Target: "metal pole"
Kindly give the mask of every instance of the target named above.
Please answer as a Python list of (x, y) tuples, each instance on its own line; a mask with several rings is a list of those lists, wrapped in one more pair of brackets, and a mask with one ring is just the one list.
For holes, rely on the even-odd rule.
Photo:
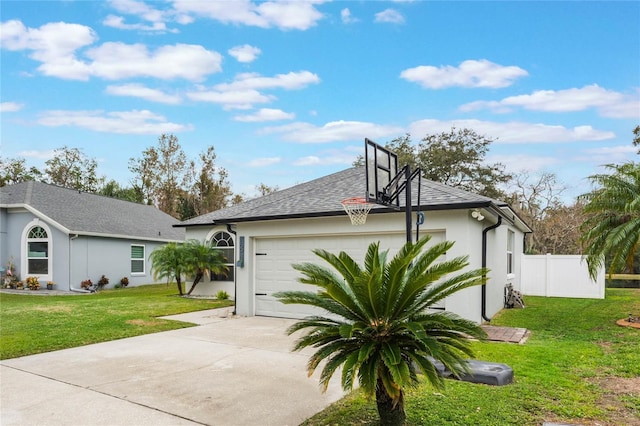
[(406, 182), (405, 195), (405, 209), (406, 231), (406, 238), (407, 242), (412, 242), (412, 210), (411, 177), (410, 168), (407, 164), (404, 169)]

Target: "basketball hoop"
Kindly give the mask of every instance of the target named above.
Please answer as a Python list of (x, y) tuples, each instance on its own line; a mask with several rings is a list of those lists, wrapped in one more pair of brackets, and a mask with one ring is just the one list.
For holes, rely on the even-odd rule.
[(352, 225), (361, 225), (365, 224), (367, 216), (369, 212), (373, 206), (373, 204), (367, 202), (366, 198), (360, 197), (355, 197), (351, 198), (348, 198), (341, 201), (342, 206), (348, 215), (351, 221)]

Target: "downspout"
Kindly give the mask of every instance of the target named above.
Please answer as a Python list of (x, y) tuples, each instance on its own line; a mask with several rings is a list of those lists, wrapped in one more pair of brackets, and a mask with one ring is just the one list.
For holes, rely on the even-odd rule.
[(88, 290), (84, 289), (79, 289), (72, 287), (72, 253), (72, 242), (80, 236), (76, 234), (69, 238), (69, 290), (73, 292), (88, 293), (92, 293)]
[[(487, 264), (487, 233), (492, 230), (500, 226), (502, 222), (502, 216), (498, 216), (497, 222), (493, 225), (487, 227), (483, 229), (482, 234), (482, 269), (486, 268)], [(492, 320), (486, 316), (486, 307), (487, 303), (486, 296), (486, 285), (487, 277), (485, 272), (482, 276), (481, 297), (481, 318), (489, 323)]]
[[(233, 315), (236, 315), (237, 303), (237, 270), (235, 270), (233, 276), (234, 274), (234, 306)], [(237, 233), (231, 228), (232, 224), (227, 224), (226, 226), (228, 232), (234, 235), (234, 242), (235, 240), (234, 249), (234, 254), (237, 243)], [(236, 268), (235, 262), (235, 258), (233, 262), (234, 268)]]

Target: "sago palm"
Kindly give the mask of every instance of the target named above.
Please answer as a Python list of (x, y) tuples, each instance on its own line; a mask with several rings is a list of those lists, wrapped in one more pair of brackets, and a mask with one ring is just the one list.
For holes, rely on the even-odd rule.
[(594, 280), (599, 270), (605, 266), (605, 256), (610, 260), (608, 273), (623, 272), (628, 268), (632, 270), (634, 258), (640, 242), (640, 165), (635, 163), (627, 163), (622, 165), (611, 165), (605, 166), (614, 173), (593, 175), (589, 179), (599, 187), (581, 197), (586, 203), (584, 209), (587, 218), (581, 227), (581, 236), (589, 272)]
[(181, 278), (185, 271), (184, 266), (184, 252), (182, 247), (183, 246), (174, 242), (170, 242), (165, 245), (154, 250), (149, 257), (152, 264), (154, 279), (158, 280), (159, 279), (175, 280), (180, 296), (183, 294)]
[(465, 256), (437, 263), (436, 261), (452, 247), (453, 242), (444, 242), (425, 248), (429, 237), (407, 244), (388, 262), (388, 251), (381, 251), (378, 242), (369, 245), (363, 267), (343, 251), (337, 256), (319, 248), (313, 252), (336, 270), (310, 263), (292, 265), (304, 275), (298, 281), (319, 287), (318, 292), (292, 291), (275, 294), (283, 303), (311, 305), (325, 310), (327, 314), (308, 317), (292, 325), (288, 330), (289, 335), (306, 328), (305, 334), (297, 340), (294, 350), (310, 347), (318, 348), (308, 361), (308, 371), (310, 375), (323, 363), (320, 381), (325, 391), (332, 376), (342, 366), (341, 381), (343, 389), (350, 390), (356, 380), (365, 393), (375, 396), (382, 425), (403, 424), (405, 420), (404, 401), (404, 389), (418, 384), (417, 373), (421, 372), (430, 383), (439, 388), (444, 384), (432, 361), (439, 360), (456, 375), (465, 371), (464, 356), (473, 356), (468, 337), (482, 338), (486, 335), (479, 325), (450, 313), (428, 309), (433, 305), (459, 290), (482, 283), (483, 269), (473, 270), (449, 276), (469, 265)]
[(193, 282), (187, 294), (190, 295), (197, 285), (206, 274), (218, 274), (227, 272), (228, 268), (225, 264), (226, 260), (221, 251), (216, 249), (207, 243), (196, 240), (189, 240), (183, 245), (184, 254), (185, 272), (193, 277)]

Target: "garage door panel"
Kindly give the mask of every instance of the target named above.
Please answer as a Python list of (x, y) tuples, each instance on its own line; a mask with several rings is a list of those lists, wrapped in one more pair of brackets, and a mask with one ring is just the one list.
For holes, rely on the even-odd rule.
[[(374, 241), (379, 241), (382, 249), (389, 249), (389, 257), (395, 255), (405, 242), (405, 233), (381, 235), (352, 235), (284, 238), (264, 238), (256, 239), (255, 252), (261, 254), (256, 256), (255, 263), (255, 315), (295, 318), (302, 318), (306, 316), (321, 314), (322, 310), (304, 305), (283, 305), (272, 294), (282, 291), (312, 291), (315, 287), (297, 282), (302, 273), (293, 269), (292, 264), (309, 262), (329, 267), (327, 263), (312, 252), (315, 248), (320, 248), (336, 254), (342, 251), (346, 252), (359, 263), (362, 264), (369, 244)], [(444, 232), (433, 233), (431, 244), (444, 241)]]

